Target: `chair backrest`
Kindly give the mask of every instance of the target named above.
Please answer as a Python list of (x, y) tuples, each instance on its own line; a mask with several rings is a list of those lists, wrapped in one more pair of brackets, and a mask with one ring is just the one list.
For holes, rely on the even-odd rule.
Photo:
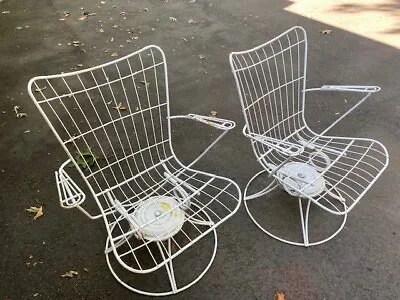
[[(305, 29), (299, 27), (293, 27), (270, 41), (247, 51), (236, 52), (230, 53), (230, 63), (235, 79), (248, 132), (286, 141), (304, 126), (304, 93), (306, 78), (307, 40)], [(258, 155), (268, 150), (264, 145), (257, 143), (253, 144)]]
[[(28, 90), (37, 107), (68, 155), (73, 160), (81, 155), (86, 156), (89, 163), (85, 165), (83, 158), (78, 159), (77, 169), (80, 160), (81, 173), (96, 193), (121, 183), (135, 175), (145, 172), (161, 162), (171, 157), (168, 89), (168, 83), (165, 56), (158, 46), (148, 46), (136, 52), (108, 63), (85, 70), (57, 75), (35, 77), (28, 83)], [(96, 162), (91, 166), (92, 157), (96, 156)]]

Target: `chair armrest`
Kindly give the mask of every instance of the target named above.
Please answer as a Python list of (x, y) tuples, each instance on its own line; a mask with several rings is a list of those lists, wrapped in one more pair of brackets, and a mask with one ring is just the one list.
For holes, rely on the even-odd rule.
[(67, 164), (69, 164), (71, 160), (69, 159), (60, 166), (59, 170), (55, 172), (56, 181), (60, 204), (64, 208), (73, 208), (78, 206), (83, 203), (86, 198), (86, 196), (80, 188), (70, 177), (64, 169)]
[(319, 88), (315, 88), (305, 89), (304, 92), (311, 91), (331, 91), (352, 92), (356, 92), (363, 93), (362, 99), (360, 100), (342, 115), (332, 123), (332, 124), (319, 134), (319, 136), (326, 134), (327, 132), (339, 122), (353, 111), (367, 99), (373, 93), (380, 91), (382, 89), (378, 86), (359, 86), (337, 85), (325, 85)]
[(309, 91), (332, 91), (351, 92), (370, 93), (374, 93), (379, 91), (382, 89), (378, 86), (363, 86), (343, 85), (323, 85), (322, 87), (318, 88), (312, 88), (303, 90), (306, 92)]
[(300, 154), (304, 151), (304, 146), (293, 143), (286, 141), (273, 138), (253, 133), (246, 132), (247, 126), (245, 125), (243, 129), (243, 134), (253, 140), (261, 143), (267, 146), (272, 148), (277, 151), (286, 156), (296, 156)]
[(228, 131), (232, 129), (236, 126), (235, 122), (230, 120), (201, 115), (195, 114), (188, 114), (185, 115), (170, 116), (169, 119), (185, 119), (194, 120), (208, 125), (218, 129), (222, 130), (218, 137), (210, 144), (208, 146), (200, 155), (189, 164), (184, 167), (188, 168), (192, 166), (197, 162), (216, 144)]
[(181, 118), (193, 120), (209, 125), (218, 129), (226, 131), (229, 130), (233, 129), (236, 125), (237, 124), (233, 121), (225, 119), (206, 116), (195, 114), (190, 114), (184, 115), (170, 116), (169, 119), (176, 119)]

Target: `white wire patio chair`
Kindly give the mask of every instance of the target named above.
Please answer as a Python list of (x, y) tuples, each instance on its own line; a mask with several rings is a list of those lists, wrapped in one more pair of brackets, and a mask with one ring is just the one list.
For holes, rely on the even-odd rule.
[[(377, 180), (387, 166), (389, 156), (385, 147), (379, 142), (372, 139), (331, 136), (326, 134), (330, 129), (361, 104), (372, 94), (380, 90), (378, 86), (351, 86), (325, 85), (319, 88), (306, 89), (307, 51), (307, 39), (305, 30), (297, 25), (266, 43), (246, 51), (230, 53), (230, 62), (240, 99), (245, 121), (243, 134), (249, 138), (255, 155), (263, 170), (255, 175), (246, 186), (243, 197), (246, 209), (253, 222), (262, 230), (272, 237), (284, 242), (295, 245), (310, 246), (323, 243), (331, 239), (341, 231), (346, 221), (347, 215)], [(292, 196), (298, 198), (302, 234), (300, 243), (288, 233), (276, 235), (276, 228), (271, 232), (271, 223), (261, 225), (254, 216), (255, 211), (250, 210), (250, 201), (266, 201), (264, 195), (271, 192), (278, 186)], [(311, 91), (360, 93), (363, 97), (359, 102), (319, 134), (310, 129), (304, 118), (306, 93)], [(309, 240), (309, 214), (311, 204), (335, 215), (340, 215), (343, 219), (338, 229), (327, 237)], [(262, 189), (254, 193), (249, 192), (251, 184), (263, 174), (268, 178)]]
[[(209, 269), (215, 257), (217, 246), (216, 228), (236, 212), (241, 202), (241, 193), (237, 184), (230, 179), (190, 168), (236, 124), (232, 121), (193, 114), (170, 116), (167, 69), (164, 52), (158, 46), (148, 46), (131, 54), (102, 65), (79, 71), (57, 75), (35, 77), (29, 81), (28, 90), (35, 104), (67, 154), (69, 159), (63, 163), (55, 174), (60, 203), (63, 208), (76, 208), (92, 219), (103, 219), (108, 234), (105, 249), (106, 260), (113, 275), (123, 286), (137, 293), (160, 296), (177, 293), (196, 283)], [(217, 128), (222, 133), (197, 158), (187, 165), (180, 163), (173, 150), (171, 136), (171, 121), (178, 118), (192, 120)], [(65, 170), (68, 164), (73, 164), (90, 191), (100, 212), (96, 214), (89, 212), (85, 193)], [(183, 273), (176, 274), (175, 259), (190, 264), (200, 259), (203, 255), (209, 255), (204, 266), (190, 269), (191, 274)], [(206, 244), (209, 248), (183, 256), (205, 236), (212, 240)], [(150, 287), (144, 290), (143, 277), (150, 278)]]

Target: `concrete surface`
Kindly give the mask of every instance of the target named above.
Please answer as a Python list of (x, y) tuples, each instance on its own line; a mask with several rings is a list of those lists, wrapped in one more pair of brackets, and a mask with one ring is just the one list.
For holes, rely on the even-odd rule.
[[(22, 1), (1, 0), (0, 7), (0, 21), (1, 40), (0, 45), (0, 170), (0, 294), (2, 299), (143, 299), (147, 298), (130, 292), (115, 281), (107, 268), (103, 254), (105, 231), (101, 222), (90, 221), (77, 211), (62, 210), (58, 204), (53, 172), (66, 157), (25, 92), (28, 80), (35, 75), (52, 74), (76, 68), (79, 63), (86, 67), (111, 60), (111, 52), (118, 51), (121, 56), (148, 44), (158, 44), (166, 53), (170, 73), (171, 109), (174, 114), (192, 112), (207, 114), (212, 110), (218, 111), (219, 116), (236, 120), (239, 128), (228, 135), (199, 165), (201, 169), (218, 172), (234, 179), (243, 187), (248, 179), (260, 169), (253, 157), (250, 146), (239, 131), (243, 121), (228, 59), (229, 51), (246, 49), (261, 43), (294, 25), (301, 25), (308, 31), (310, 47), (308, 77), (309, 87), (325, 84), (377, 84), (383, 89), (333, 131), (378, 139), (386, 145), (391, 155), (390, 166), (377, 183), (352, 212), (345, 228), (337, 238), (323, 245), (307, 249), (285, 245), (266, 236), (253, 225), (243, 209), (220, 228), (219, 250), (214, 265), (200, 282), (188, 290), (177, 295), (174, 299), (272, 299), (276, 290), (285, 290), (287, 299), (399, 299), (400, 270), (399, 265), (400, 220), (399, 181), (399, 103), (400, 87), (398, 83), (400, 64), (398, 49), (284, 10), (293, 2), (280, 0), (218, 1), (147, 1), (72, 1), (60, 0), (38, 1)], [(307, 115), (312, 116), (316, 129), (320, 129), (346, 105), (342, 99), (312, 98), (307, 101)], [(176, 127), (177, 153), (186, 159), (195, 154), (192, 145), (197, 136)], [(36, 221), (23, 209), (37, 204), (36, 200), (44, 204), (44, 215)], [(270, 212), (265, 212), (274, 224), (288, 227), (284, 211), (279, 211), (279, 218)], [(20, 105), (27, 118), (17, 119), (12, 109), (14, 105)], [(67, 270), (77, 270), (81, 275), (71, 279), (61, 277)], [(81, 9), (97, 13), (82, 22), (78, 18), (83, 14)], [(320, 219), (316, 234), (326, 226), (325, 219)], [(72, 40), (80, 40), (82, 47), (67, 46)], [(322, 35), (319, 30), (332, 28), (332, 35)], [(184, 267), (189, 273), (192, 267), (188, 261)], [(64, 11), (71, 15), (61, 22)], [(200, 60), (198, 55), (206, 55), (206, 60)], [(177, 18), (176, 22), (169, 21), (169, 16)], [(127, 38), (138, 36), (127, 44)], [(135, 28), (133, 35), (125, 31)]]

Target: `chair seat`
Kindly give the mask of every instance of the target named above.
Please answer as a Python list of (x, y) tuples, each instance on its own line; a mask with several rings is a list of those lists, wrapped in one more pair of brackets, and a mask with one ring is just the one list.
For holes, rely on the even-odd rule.
[[(371, 139), (328, 136), (320, 136), (312, 135), (309, 131), (305, 131), (292, 138), (291, 142), (300, 144), (305, 147), (304, 151), (299, 155), (292, 158), (288, 164), (297, 162), (305, 164), (304, 171), (308, 170), (311, 167), (318, 176), (314, 176), (307, 182), (298, 177), (305, 176), (293, 168), (297, 174), (286, 174), (282, 175), (284, 172), (277, 172), (274, 176), (287, 191), (289, 185), (294, 189), (298, 196), (310, 199), (322, 208), (334, 214), (345, 214), (350, 211), (359, 200), (368, 190), (381, 174), (388, 164), (388, 154), (386, 148), (379, 142)], [(263, 157), (264, 163), (273, 161), (276, 166), (282, 163), (288, 158), (273, 151)], [(319, 189), (323, 183), (325, 188)], [(316, 193), (310, 193), (310, 191), (320, 191)]]

